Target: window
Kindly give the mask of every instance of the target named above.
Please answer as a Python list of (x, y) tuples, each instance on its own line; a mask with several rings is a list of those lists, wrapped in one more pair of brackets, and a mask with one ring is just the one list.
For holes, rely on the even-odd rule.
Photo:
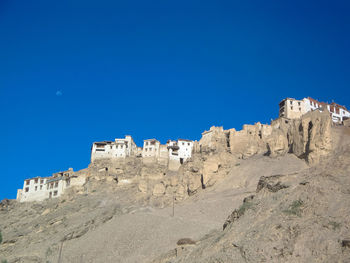
[(30, 184), (30, 180), (27, 180), (26, 183), (26, 185), (29, 185)]
[(44, 185), (40, 185), (40, 190), (42, 190), (43, 186)]
[(145, 145), (148, 146), (148, 142), (146, 142)]
[(291, 100), (290, 102), (291, 106), (293, 102)]
[(298, 102), (298, 106), (302, 105), (301, 104), (301, 102)]
[(188, 141), (188, 146), (190, 146), (190, 143)]
[(44, 182), (44, 180), (40, 180), (40, 184), (43, 184)]
[(35, 186), (35, 190), (36, 192), (38, 187), (36, 186)]
[(145, 148), (146, 153), (148, 150), (148, 148)]
[(49, 198), (53, 197), (52, 196), (52, 192), (49, 193)]
[(38, 179), (37, 178), (34, 180), (35, 184), (39, 183), (38, 182)]
[(58, 186), (58, 182), (55, 182), (55, 186), (53, 187), (57, 188)]
[(182, 145), (185, 145), (184, 141), (183, 143), (182, 141)]
[(291, 110), (293, 110), (293, 106), (291, 106)]
[(29, 192), (29, 187), (26, 187), (25, 190), (25, 192)]
[(299, 111), (301, 111), (301, 108), (299, 108)]
[(59, 191), (54, 191), (54, 194), (52, 195), (57, 196), (58, 192)]

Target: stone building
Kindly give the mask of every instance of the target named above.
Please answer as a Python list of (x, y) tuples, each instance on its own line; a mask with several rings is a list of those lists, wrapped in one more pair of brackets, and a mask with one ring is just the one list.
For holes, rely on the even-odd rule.
[(55, 173), (50, 177), (37, 177), (25, 180), (24, 182), (23, 189), (19, 189), (17, 192), (17, 200), (21, 202), (40, 201), (50, 198), (55, 198), (60, 196), (64, 193), (65, 189), (74, 186), (82, 186), (85, 182), (85, 177), (81, 177), (75, 176), (73, 169), (69, 168), (68, 170), (60, 172)]
[(299, 118), (306, 113), (309, 109), (307, 106), (306, 99), (301, 100), (297, 100), (292, 98), (286, 98), (279, 103), (279, 117), (282, 117), (290, 119), (295, 119)]
[(112, 158), (125, 158), (129, 156), (134, 156), (138, 153), (138, 149), (133, 139), (130, 135), (126, 135), (124, 139), (122, 139), (116, 138), (115, 141), (110, 141), (94, 142), (92, 146), (91, 153), (91, 162), (92, 162), (97, 159)]
[(142, 152), (142, 157), (145, 158), (157, 158), (159, 157), (160, 149), (160, 143), (158, 140), (154, 139), (146, 139), (148, 140), (144, 140), (144, 142)]
[(330, 104), (318, 101), (309, 97), (301, 100), (297, 100), (293, 98), (287, 98), (283, 100), (279, 103), (279, 117), (283, 117), (289, 119), (297, 119), (308, 112), (312, 111), (317, 110), (323, 111), (327, 109), (329, 111), (333, 121), (334, 122), (338, 123), (350, 118), (350, 113), (345, 107), (335, 103), (334, 102)]
[(36, 177), (34, 178), (26, 179), (23, 185), (23, 189), (18, 189), (17, 194), (17, 200), (21, 202), (30, 201), (41, 201), (47, 198), (47, 183), (48, 177)]

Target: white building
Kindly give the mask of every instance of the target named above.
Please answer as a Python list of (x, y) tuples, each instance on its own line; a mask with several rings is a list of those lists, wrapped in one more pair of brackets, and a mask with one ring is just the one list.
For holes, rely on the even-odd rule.
[(124, 139), (122, 139), (116, 138), (114, 142), (110, 141), (94, 142), (92, 146), (91, 153), (91, 162), (92, 162), (97, 159), (110, 158), (123, 158), (136, 155), (138, 150), (136, 145), (133, 139), (130, 135), (126, 135)]
[(317, 110), (322, 111), (326, 109), (330, 112), (333, 122), (341, 122), (346, 119), (350, 118), (350, 113), (345, 107), (335, 103), (334, 102), (330, 104), (318, 101), (309, 97), (301, 100), (297, 100), (292, 98), (287, 98), (283, 100), (279, 103), (279, 117), (282, 117), (290, 119), (300, 118), (301, 116), (310, 111)]
[(144, 142), (142, 152), (142, 157), (145, 158), (149, 158), (151, 157), (158, 158), (159, 156), (160, 143), (158, 140), (154, 139), (146, 139), (148, 140), (144, 140)]
[(33, 178), (24, 180), (23, 189), (19, 189), (17, 192), (17, 198), (20, 202), (31, 201), (41, 201), (47, 198), (47, 177), (43, 178), (44, 177), (37, 177)]
[(21, 202), (38, 201), (42, 201), (48, 198), (55, 198), (60, 196), (64, 193), (65, 189), (71, 186), (71, 182), (73, 182), (72, 185), (76, 186), (83, 185), (86, 181), (74, 175), (74, 170), (71, 168), (66, 171), (55, 173), (50, 177), (37, 177), (25, 180), (24, 182), (23, 189), (19, 189), (17, 192), (17, 200)]
[(170, 140), (167, 142), (169, 154), (169, 160), (176, 160), (180, 162), (181, 164), (192, 156), (193, 145), (193, 141), (184, 139), (179, 139), (176, 141)]

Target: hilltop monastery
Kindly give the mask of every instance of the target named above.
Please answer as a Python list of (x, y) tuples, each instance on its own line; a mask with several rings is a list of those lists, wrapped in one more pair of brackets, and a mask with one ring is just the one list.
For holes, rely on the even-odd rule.
[[(169, 170), (176, 170), (184, 163), (192, 157), (192, 153), (204, 150), (202, 147), (210, 147), (210, 141), (215, 132), (223, 132), (223, 127), (213, 127), (209, 131), (202, 132), (202, 138), (200, 142), (185, 139), (169, 140), (164, 146), (157, 139), (148, 139), (144, 140), (143, 147), (137, 147), (133, 139), (130, 135), (126, 135), (125, 138), (118, 138), (113, 141), (109, 141), (93, 142), (91, 149), (91, 162), (101, 159), (112, 159), (122, 161), (128, 157), (133, 157), (142, 158), (143, 164), (154, 163), (167, 165)], [(83, 186), (86, 182), (86, 175), (83, 176), (80, 172), (75, 173), (71, 167), (66, 171), (55, 173), (48, 177), (37, 177), (24, 180), (23, 188), (17, 191), (17, 200), (21, 202), (34, 201), (41, 201), (50, 198), (55, 198), (60, 196), (64, 193), (66, 189), (75, 186)], [(350, 118), (350, 112), (343, 106), (331, 102), (331, 104), (320, 102), (309, 97), (301, 100), (297, 100), (292, 98), (286, 98), (279, 103), (279, 118), (288, 119), (297, 119), (308, 112), (317, 110), (329, 112), (334, 123), (340, 123)], [(260, 137), (269, 133), (270, 125), (260, 125)], [(246, 124), (244, 131), (249, 128)]]

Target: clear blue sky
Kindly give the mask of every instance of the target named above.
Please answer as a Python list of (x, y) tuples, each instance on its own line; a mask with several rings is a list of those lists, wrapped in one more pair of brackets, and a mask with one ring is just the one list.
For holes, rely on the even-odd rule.
[(49, 175), (54, 172), (72, 167), (76, 170), (84, 168), (89, 164), (90, 148), (93, 141), (110, 140), (130, 133), (140, 147), (145, 138), (158, 138), (163, 144), (167, 139), (186, 138), (196, 140), (200, 139), (201, 133), (213, 125), (239, 129), (246, 123), (262, 122), (267, 123), (278, 115), (278, 102), (285, 97), (302, 98), (308, 96), (325, 101), (335, 101), (349, 108), (350, 60), (350, 1), (233, 1), (119, 1), (113, 0), (85, 1), (26, 1), (0, 0), (0, 71), (1, 171), (0, 198), (15, 198), (17, 188), (22, 188), (24, 178)]

